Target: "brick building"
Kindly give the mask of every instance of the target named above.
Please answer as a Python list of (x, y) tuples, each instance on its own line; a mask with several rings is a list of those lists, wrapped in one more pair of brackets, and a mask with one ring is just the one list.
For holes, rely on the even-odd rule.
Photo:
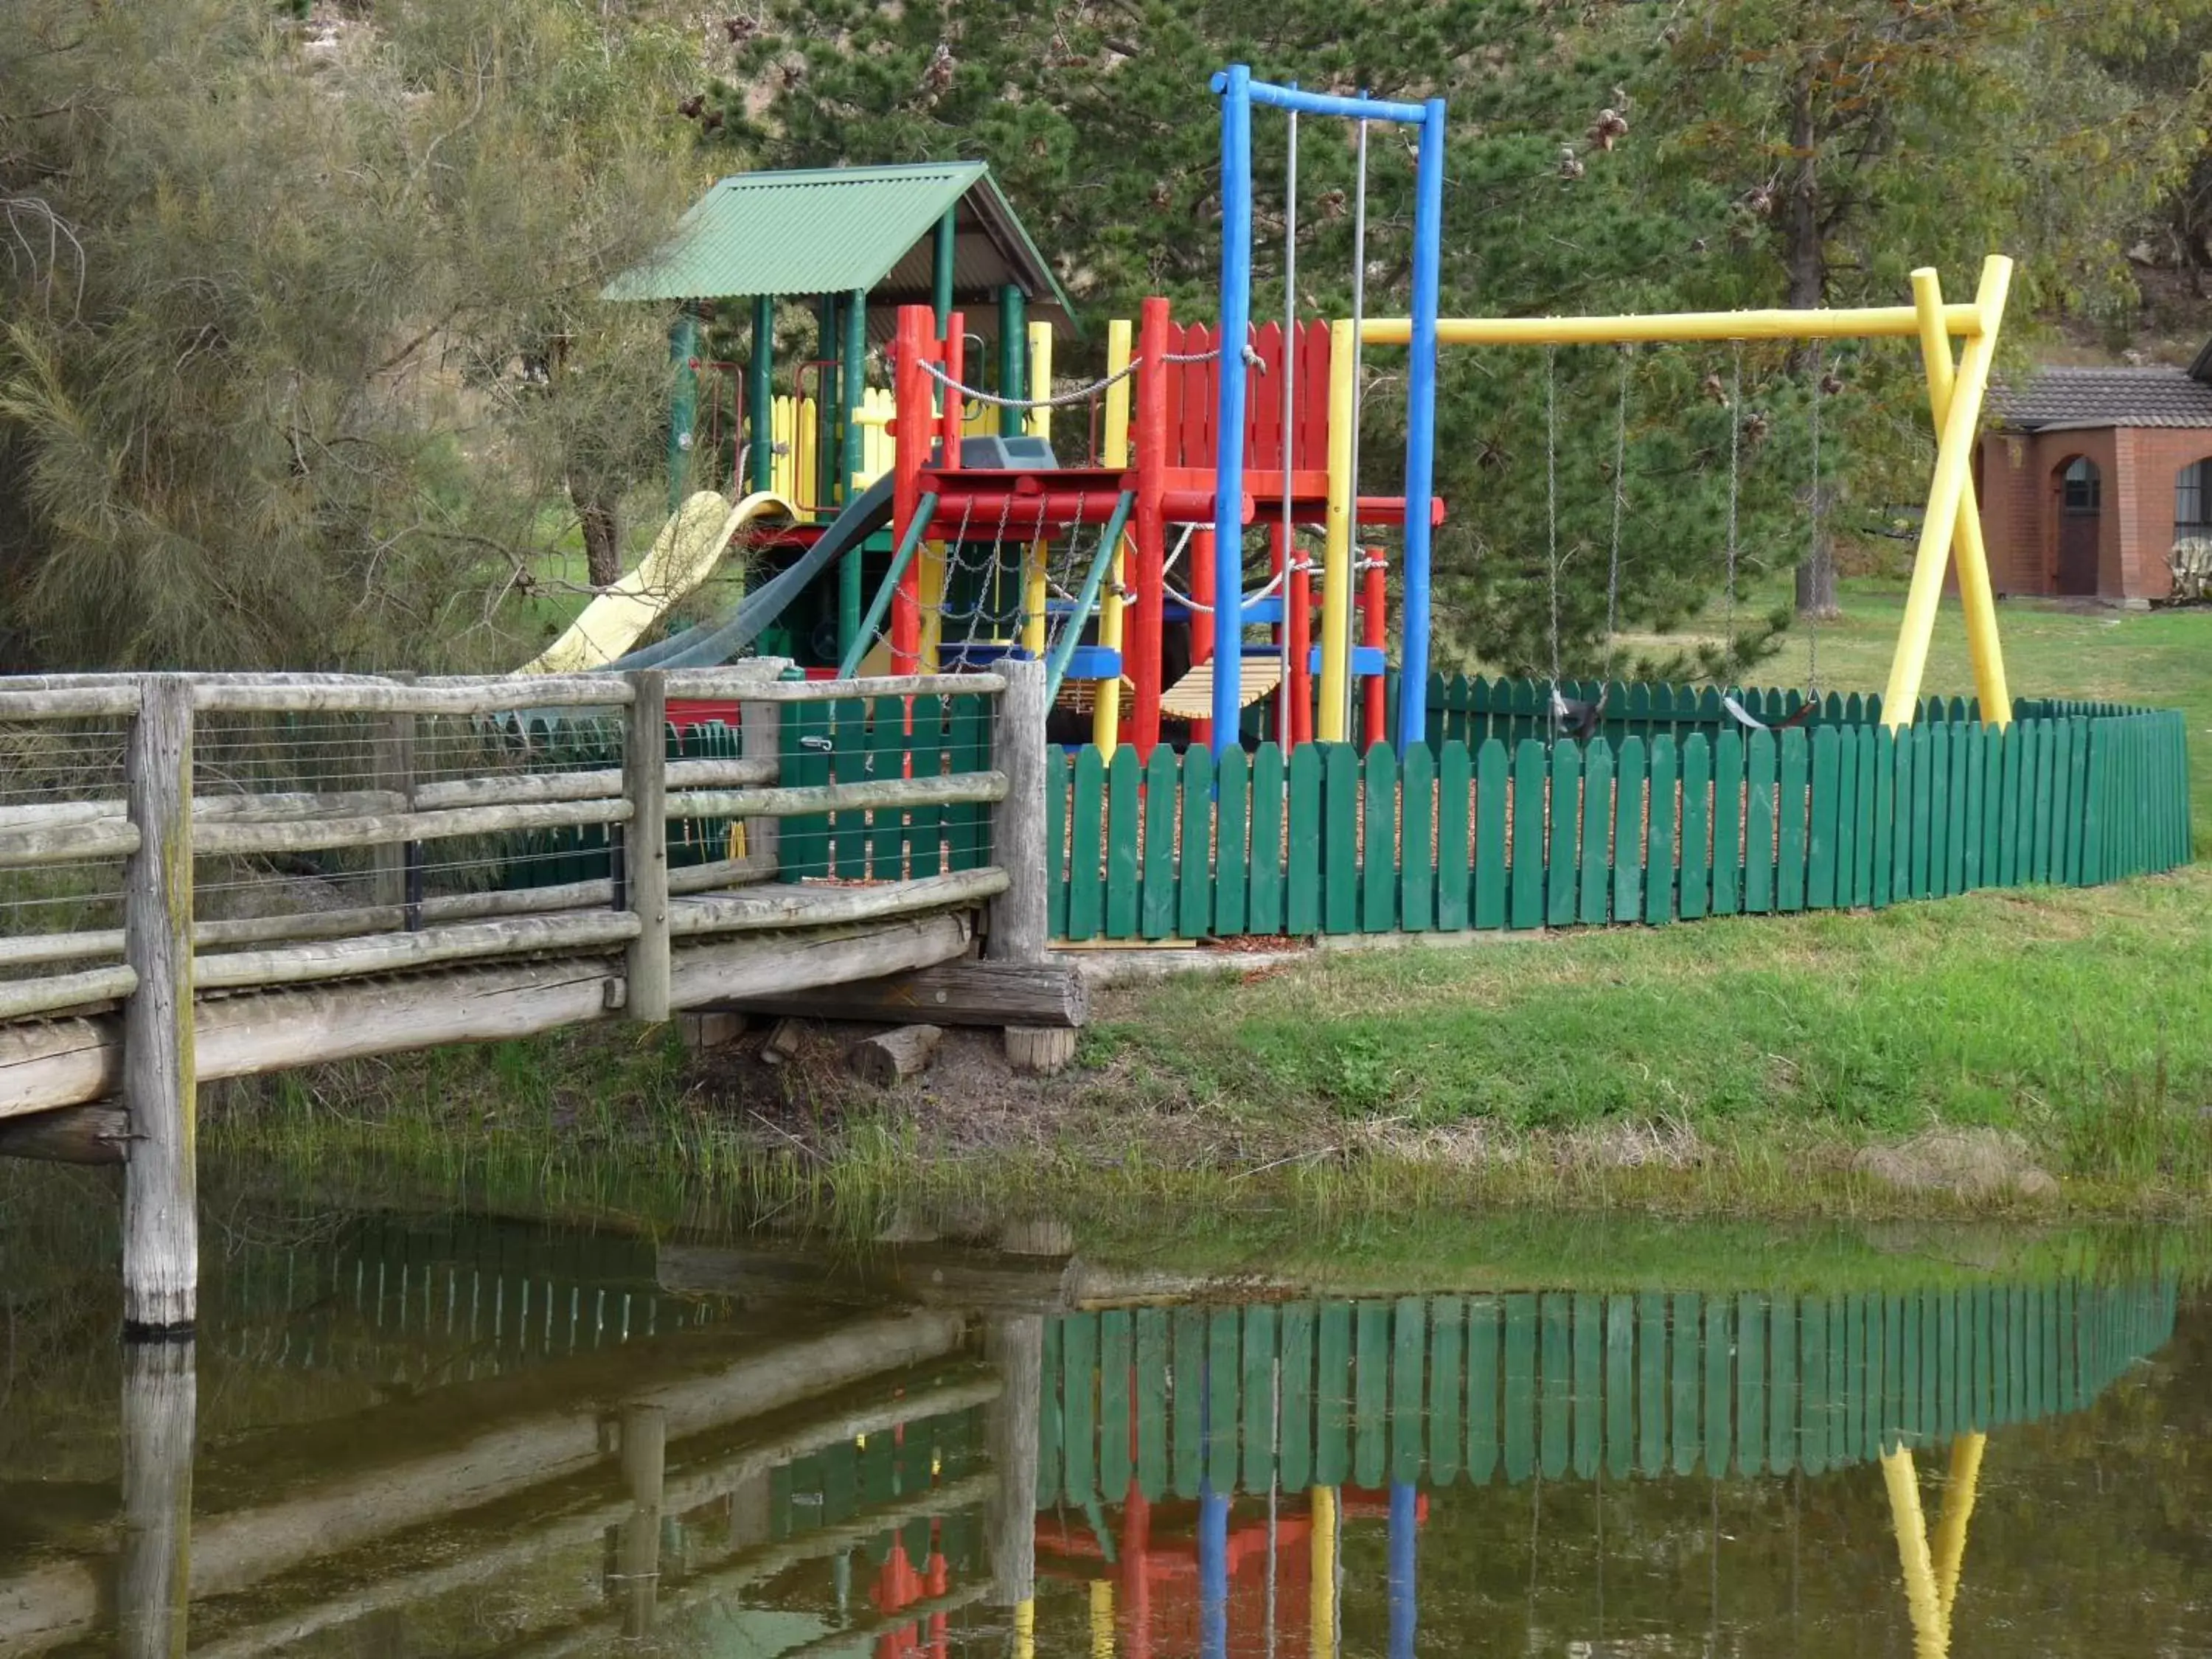
[(2017, 386), (1990, 388), (1987, 425), (1975, 455), (1975, 475), (1995, 588), (2000, 595), (2077, 595), (2135, 605), (2166, 598), (2173, 589), (2175, 566), (2212, 573), (2212, 343), (2188, 368), (2041, 368)]

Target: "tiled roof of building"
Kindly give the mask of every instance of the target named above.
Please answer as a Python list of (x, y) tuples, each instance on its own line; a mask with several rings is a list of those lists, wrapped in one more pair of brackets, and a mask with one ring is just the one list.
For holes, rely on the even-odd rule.
[(2017, 386), (1991, 385), (1988, 412), (1993, 425), (2021, 431), (2122, 427), (2212, 428), (2212, 386), (2180, 368), (2161, 366), (2135, 368), (2042, 368)]

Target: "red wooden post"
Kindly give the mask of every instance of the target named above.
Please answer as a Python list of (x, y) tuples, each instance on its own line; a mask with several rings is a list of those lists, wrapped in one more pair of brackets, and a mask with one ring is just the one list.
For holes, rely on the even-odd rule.
[(1165, 354), (1170, 325), (1168, 301), (1151, 296), (1142, 303), (1137, 352), (1137, 389), (1133, 441), (1138, 477), (1134, 523), (1135, 544), (1134, 599), (1125, 617), (1124, 661), (1133, 688), (1132, 727), (1128, 736), (1140, 760), (1147, 759), (1160, 737), (1162, 592), (1164, 537), (1163, 508), (1169, 435)]
[[(891, 530), (894, 548), (902, 542), (920, 508), (920, 474), (928, 461), (936, 421), (924, 359), (931, 353), (934, 317), (927, 306), (902, 306), (898, 310), (896, 326), (894, 485)], [(892, 601), (890, 628), (891, 672), (912, 674), (918, 665), (920, 641), (919, 564), (910, 560)]]
[(1291, 741), (1294, 746), (1312, 740), (1313, 701), (1310, 669), (1312, 597), (1310, 566), (1292, 540), (1291, 544), (1291, 567), (1285, 579), (1285, 599), (1289, 659), (1289, 678), (1285, 694), (1289, 697)]
[[(944, 388), (942, 428), (942, 465), (948, 470), (957, 470), (962, 463), (961, 446), (964, 417), (963, 402), (959, 393), (950, 386)], [(957, 383), (964, 379), (964, 314), (956, 311), (949, 315), (941, 351), (945, 372), (949, 380)]]
[[(1218, 653), (1213, 606), (1216, 596), (1215, 556), (1216, 538), (1212, 529), (1199, 529), (1192, 537), (1186, 567), (1188, 592), (1193, 602), (1190, 611), (1191, 661), (1194, 667), (1215, 659)], [(1210, 745), (1213, 725), (1209, 718), (1193, 721), (1193, 743), (1200, 746)], [(1220, 663), (1215, 662), (1215, 672), (1222, 672)], [(1241, 663), (1231, 665), (1241, 670)]]
[[(1361, 605), (1362, 644), (1380, 650), (1385, 644), (1386, 573), (1382, 547), (1369, 547), (1363, 573)], [(1364, 678), (1363, 733), (1369, 749), (1387, 739), (1385, 676), (1376, 672)]]

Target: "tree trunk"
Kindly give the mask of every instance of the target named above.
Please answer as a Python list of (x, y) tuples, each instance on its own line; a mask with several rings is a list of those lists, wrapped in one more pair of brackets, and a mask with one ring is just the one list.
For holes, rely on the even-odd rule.
[(1799, 563), (1796, 570), (1795, 590), (1796, 611), (1799, 617), (1814, 620), (1832, 620), (1840, 617), (1834, 563), (1825, 545)]
[(568, 482), (572, 500), (579, 514), (587, 562), (588, 581), (596, 587), (605, 587), (621, 579), (622, 565), (617, 500), (611, 491), (586, 485), (572, 477)]

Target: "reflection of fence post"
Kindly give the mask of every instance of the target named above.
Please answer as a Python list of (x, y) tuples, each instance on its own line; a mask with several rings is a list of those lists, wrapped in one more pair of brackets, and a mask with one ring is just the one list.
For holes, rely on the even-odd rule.
[[(1047, 826), (1046, 670), (1043, 662), (1009, 658), (999, 665), (1007, 682), (995, 714), (991, 764), (1007, 777), (1007, 793), (994, 809), (992, 861), (1006, 872), (1009, 886), (992, 901), (986, 956), (992, 960), (1026, 963), (1042, 962), (1049, 943)], [(1007, 1027), (1004, 1036), (1008, 1060), (1018, 1071), (1054, 1073), (1073, 1059), (1076, 1034), (1069, 1028)]]
[(986, 1358), (999, 1371), (1002, 1391), (986, 1410), (987, 1451), (996, 1480), (986, 1505), (986, 1546), (989, 1555), (995, 1601), (1020, 1611), (1029, 1604), (1034, 1593), (1036, 1516), (1040, 1454), (1039, 1424), (1042, 1382), (1043, 1320), (1037, 1315), (993, 1318), (986, 1325)]
[[(740, 702), (739, 710), (741, 756), (747, 760), (780, 764), (781, 736), (780, 704), (764, 702)], [(774, 817), (755, 817), (742, 821), (745, 857), (760, 862), (768, 876), (775, 874), (778, 848), (778, 820)], [(749, 666), (763, 680), (775, 681), (792, 665), (787, 659), (762, 659)]]
[(196, 1408), (195, 1346), (184, 1342), (128, 1343), (124, 1349), (121, 1429), (123, 1534), (117, 1581), (117, 1610), (123, 1659), (169, 1659), (185, 1651), (189, 1594), (190, 1526)]
[(134, 1137), (126, 1165), (124, 1228), (125, 1318), (127, 1329), (154, 1333), (189, 1331), (195, 1316), (198, 1268), (195, 1160), (196, 1074), (193, 1037), (192, 690), (182, 675), (154, 675), (139, 680), (140, 707), (126, 746), (126, 811), (141, 839), (125, 867), (124, 915), (125, 957), (137, 979), (123, 1010), (123, 1093)]
[(626, 1407), (621, 1419), (620, 1464), (633, 1510), (622, 1524), (617, 1558), (627, 1636), (636, 1639), (650, 1635), (655, 1613), (665, 1460), (665, 1415), (658, 1407)]
[(627, 950), (625, 1008), (630, 1018), (657, 1024), (671, 1018), (670, 906), (665, 813), (665, 673), (659, 670), (643, 670), (626, 675), (633, 692), (623, 753), (623, 789), (633, 811), (624, 836), (627, 898), (641, 929)]

